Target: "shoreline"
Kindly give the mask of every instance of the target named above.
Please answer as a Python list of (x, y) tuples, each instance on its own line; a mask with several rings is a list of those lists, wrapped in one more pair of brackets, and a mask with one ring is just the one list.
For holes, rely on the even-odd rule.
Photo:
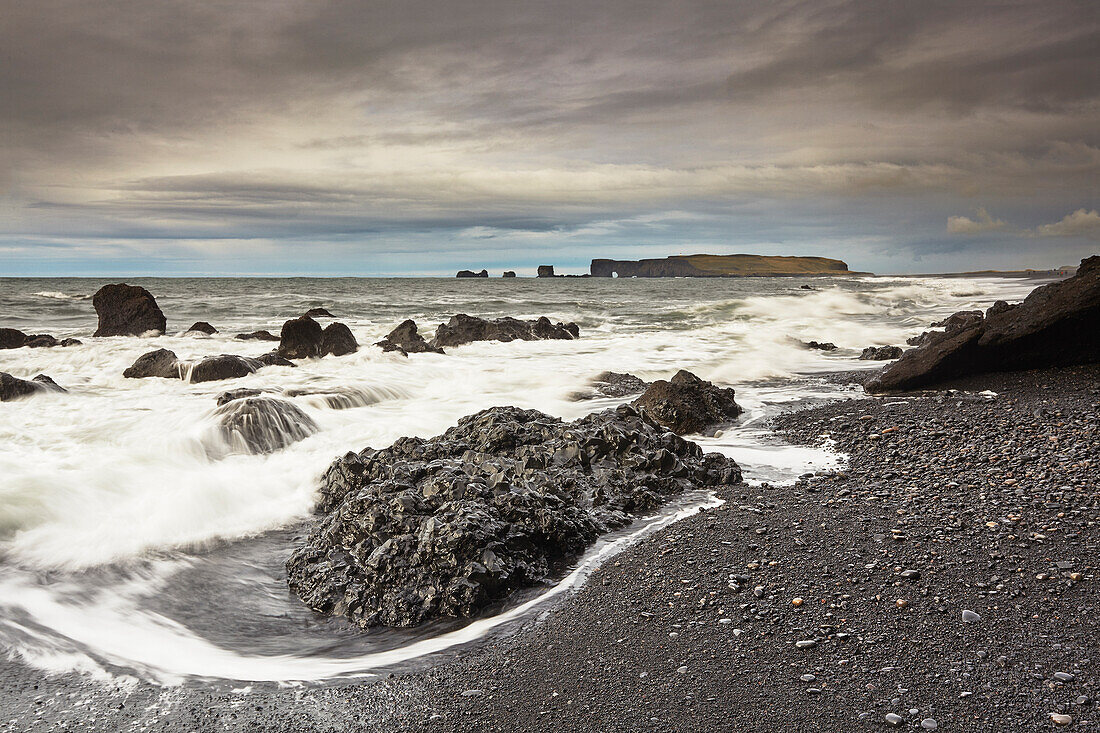
[[(1100, 366), (980, 376), (948, 385), (968, 392), (953, 395), (942, 390), (838, 401), (782, 414), (773, 429), (793, 442), (817, 444), (826, 430), (850, 460), (847, 469), (785, 486), (731, 486), (718, 492), (726, 503), (659, 530), (617, 555), (577, 590), (513, 633), (436, 658), (436, 667), (370, 681), (295, 687), (246, 683), (159, 688), (143, 683), (115, 684), (114, 691), (74, 674), (49, 678), (15, 660), (0, 664), (5, 721), (18, 730), (51, 730), (63, 724), (90, 730), (344, 730), (350, 728), (388, 730), (890, 730), (887, 715), (900, 715), (899, 728), (917, 728), (930, 719), (942, 730), (1027, 730), (1052, 726), (1051, 713), (1071, 716), (1070, 730), (1089, 730), (1098, 723), (1095, 638), (1100, 638), (1095, 558), (1100, 556), (1100, 497), (1096, 485)], [(962, 622), (963, 609), (980, 614), (978, 623)]]

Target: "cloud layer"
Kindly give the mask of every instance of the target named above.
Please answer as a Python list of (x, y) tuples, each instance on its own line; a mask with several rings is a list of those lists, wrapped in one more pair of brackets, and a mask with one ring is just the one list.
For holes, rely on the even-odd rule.
[(827, 2), (519, 3), (504, 0), (351, 3), (332, 0), (222, 3), (54, 0), (48, 4), (5, 2), (0, 30), (0, 214), (0, 273), (76, 271), (145, 262), (143, 271), (252, 272), (429, 272), (485, 262), (531, 267), (547, 257), (579, 268), (593, 256), (627, 256), (701, 250), (834, 254), (865, 270), (894, 271), (1059, 264), (1094, 250), (1100, 189), (1100, 35), (1094, 3), (891, 3), (832, 0)]

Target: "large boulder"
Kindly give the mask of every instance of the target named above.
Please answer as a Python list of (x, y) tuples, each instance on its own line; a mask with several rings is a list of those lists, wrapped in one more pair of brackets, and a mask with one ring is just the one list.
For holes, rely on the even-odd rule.
[(358, 343), (350, 329), (346, 324), (336, 322), (329, 325), (322, 331), (322, 355), (342, 356), (354, 353), (358, 350)]
[(184, 376), (189, 377), (188, 381), (192, 383), (198, 383), (243, 377), (255, 372), (265, 365), (258, 359), (233, 355), (222, 354), (206, 357), (191, 366), (190, 371), (184, 371)]
[(128, 368), (124, 371), (123, 376), (127, 378), (146, 378), (153, 377), (177, 379), (181, 378), (183, 368), (174, 352), (162, 348), (143, 354)]
[(886, 346), (870, 346), (863, 349), (859, 357), (860, 360), (891, 360), (899, 358), (903, 353), (903, 349), (897, 346), (888, 345)]
[(284, 400), (263, 396), (246, 396), (220, 403), (215, 413), (218, 423), (218, 445), (222, 450), (212, 450), (213, 453), (235, 453), (264, 454), (276, 451), (316, 433), (319, 429), (315, 422), (298, 407)]
[(599, 536), (653, 510), (671, 496), (687, 490), (739, 482), (742, 474), (734, 461), (718, 454), (704, 455), (700, 447), (666, 431), (627, 405), (568, 422), (531, 410), (500, 406), (466, 417), (442, 435), (432, 439), (402, 438), (385, 450), (368, 449), (336, 459), (321, 479), (319, 509), (328, 514), (287, 562), (288, 585), (304, 602), (319, 612), (345, 617), (360, 626), (411, 626), (436, 616), (473, 616), (490, 603), (522, 587), (539, 584), (560, 573)]
[(526, 321), (508, 317), (490, 320), (470, 316), (466, 314), (457, 314), (449, 319), (448, 323), (439, 325), (432, 346), (443, 347), (457, 346), (477, 341), (492, 340), (506, 342), (517, 340), (563, 339), (576, 339), (579, 335), (579, 329), (575, 323), (552, 323), (545, 316), (533, 321)]
[(411, 353), (424, 353), (428, 352), (441, 354), (445, 353), (441, 347), (435, 346), (426, 341), (418, 331), (417, 324), (411, 319), (407, 319), (397, 326), (382, 340), (376, 343), (385, 352), (397, 351), (406, 356)]
[(1100, 361), (1100, 256), (1093, 256), (1082, 261), (1074, 277), (1035, 288), (1023, 302), (1014, 306), (998, 303), (981, 320), (969, 318), (970, 324), (936, 338), (918, 348), (910, 350), (864, 386), (870, 392), (913, 389), (972, 374), (1062, 366)]
[(67, 392), (47, 375), (39, 374), (31, 380), (19, 379), (8, 373), (0, 372), (0, 401), (10, 401), (45, 392)]
[(657, 422), (678, 434), (698, 433), (715, 426), (731, 422), (744, 411), (735, 401), (735, 390), (731, 388), (721, 388), (685, 370), (680, 370), (669, 381), (661, 380), (653, 382), (632, 404), (642, 409)]
[(298, 318), (286, 321), (282, 326), (279, 346), (276, 352), (281, 356), (288, 359), (301, 359), (321, 356), (324, 337), (322, 327), (310, 316), (302, 316)]
[(98, 337), (111, 336), (139, 336), (148, 332), (164, 333), (166, 329), (166, 320), (154, 297), (145, 288), (124, 284), (112, 284), (101, 287), (93, 297), (93, 305), (98, 316), (98, 327), (94, 335)]
[(0, 328), (0, 349), (11, 349), (23, 347), (27, 339), (27, 335), (17, 329), (5, 328)]

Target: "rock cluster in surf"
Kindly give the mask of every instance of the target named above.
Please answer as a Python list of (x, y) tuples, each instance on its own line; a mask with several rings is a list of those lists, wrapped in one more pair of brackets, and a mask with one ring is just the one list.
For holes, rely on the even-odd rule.
[(649, 385), (643, 394), (631, 403), (644, 410), (660, 424), (679, 434), (697, 433), (714, 426), (730, 422), (744, 411), (735, 401), (735, 390), (731, 388), (721, 388), (685, 370), (680, 370), (669, 380), (658, 380)]
[(407, 319), (397, 326), (382, 340), (376, 343), (385, 352), (397, 351), (407, 356), (411, 353), (445, 353), (442, 348), (431, 344), (420, 335), (416, 323), (411, 319)]
[(11, 401), (43, 392), (67, 392), (47, 375), (40, 374), (29, 380), (20, 379), (8, 373), (0, 372), (0, 402)]
[(908, 351), (864, 386), (870, 392), (912, 389), (971, 374), (1071, 365), (1100, 361), (1100, 255), (1084, 259), (1073, 277), (1036, 288), (1020, 304), (995, 303), (983, 317), (973, 311), (957, 313), (943, 323), (946, 331), (922, 333), (923, 345)]
[(155, 377), (173, 379), (183, 379), (192, 383), (204, 382), (243, 377), (267, 366), (296, 366), (291, 362), (275, 353), (265, 354), (257, 358), (225, 354), (206, 357), (196, 362), (183, 362), (178, 359), (175, 353), (167, 349), (158, 349), (142, 355), (122, 375), (128, 378), (146, 378)]
[(402, 438), (386, 449), (350, 453), (334, 462), (321, 479), (319, 510), (326, 513), (319, 525), (287, 562), (288, 585), (308, 605), (319, 612), (346, 617), (360, 626), (412, 626), (434, 616), (469, 616), (518, 588), (540, 583), (564, 567), (602, 534), (660, 506), (668, 497), (692, 489), (740, 482), (741, 474), (736, 462), (719, 454), (704, 455), (700, 447), (669, 432), (626, 404), (568, 423), (533, 410), (498, 406), (464, 418), (457, 425), (434, 439)]
[(445, 353), (443, 347), (452, 347), (479, 341), (493, 341), (508, 342), (516, 340), (528, 341), (553, 339), (560, 340), (571, 340), (579, 337), (579, 328), (576, 323), (554, 323), (544, 316), (534, 320), (522, 320), (510, 317), (495, 319), (485, 319), (464, 314), (458, 314), (438, 326), (435, 337), (429, 342), (418, 332), (417, 324), (409, 318), (393, 329), (384, 339), (374, 344), (387, 352), (396, 351), (406, 356), (412, 353)]
[(337, 356), (353, 353), (358, 350), (358, 344), (349, 328), (344, 323), (333, 323), (323, 329), (310, 315), (304, 315), (298, 318), (286, 321), (282, 326), (277, 353), (287, 359), (317, 358), (331, 354)]
[(83, 344), (80, 340), (73, 338), (58, 339), (49, 334), (26, 334), (16, 329), (8, 328), (0, 328), (0, 349), (12, 349), (26, 347), (30, 348), (63, 347), (74, 346)]

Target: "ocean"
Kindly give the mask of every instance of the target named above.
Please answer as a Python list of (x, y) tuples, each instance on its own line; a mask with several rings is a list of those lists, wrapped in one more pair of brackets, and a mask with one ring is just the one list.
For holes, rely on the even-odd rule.
[[(1031, 279), (834, 277), (720, 279), (128, 279), (151, 290), (168, 319), (168, 335), (152, 338), (96, 338), (92, 295), (107, 279), (0, 279), (0, 326), (83, 340), (81, 347), (0, 350), (0, 370), (24, 378), (46, 373), (69, 391), (0, 405), (0, 651), (49, 672), (80, 671), (102, 679), (145, 679), (168, 685), (192, 680), (318, 682), (419, 663), (490, 637), (544, 609), (551, 596), (568, 591), (624, 544), (714, 500), (710, 495), (690, 496), (595, 545), (558, 584), (519, 594), (480, 619), (437, 622), (412, 630), (376, 629), (366, 633), (312, 613), (286, 589), (283, 563), (308, 525), (318, 477), (335, 457), (370, 446), (381, 449), (403, 435), (436, 436), (464, 416), (495, 405), (516, 405), (571, 419), (630, 399), (577, 399), (601, 371), (629, 372), (645, 379), (667, 378), (680, 368), (735, 388), (745, 415), (718, 435), (691, 438), (739, 461), (748, 483), (789, 483), (802, 473), (840, 467), (845, 457), (829, 450), (784, 445), (766, 427), (777, 411), (861, 393), (823, 377), (830, 372), (880, 366), (857, 358), (863, 346), (899, 344), (955, 311), (1021, 299), (1038, 284)], [(266, 328), (277, 334), (283, 322), (319, 305), (353, 330), (361, 349), (353, 355), (302, 361), (297, 368), (269, 367), (241, 379), (195, 384), (158, 379), (126, 380), (121, 372), (145, 351), (168, 347), (184, 360), (222, 353), (259, 356), (274, 344), (232, 339), (233, 334)], [(269, 455), (244, 455), (224, 443), (213, 416), (217, 394), (236, 387), (355, 392), (359, 406), (337, 410), (316, 394), (289, 398), (319, 424), (318, 433)], [(426, 336), (454, 313), (576, 321), (582, 337), (574, 341), (482, 342), (407, 358), (370, 346), (403, 319), (414, 318)], [(213, 336), (183, 335), (194, 321), (210, 321), (220, 332)], [(836, 352), (810, 351), (800, 341), (833, 341)]]

